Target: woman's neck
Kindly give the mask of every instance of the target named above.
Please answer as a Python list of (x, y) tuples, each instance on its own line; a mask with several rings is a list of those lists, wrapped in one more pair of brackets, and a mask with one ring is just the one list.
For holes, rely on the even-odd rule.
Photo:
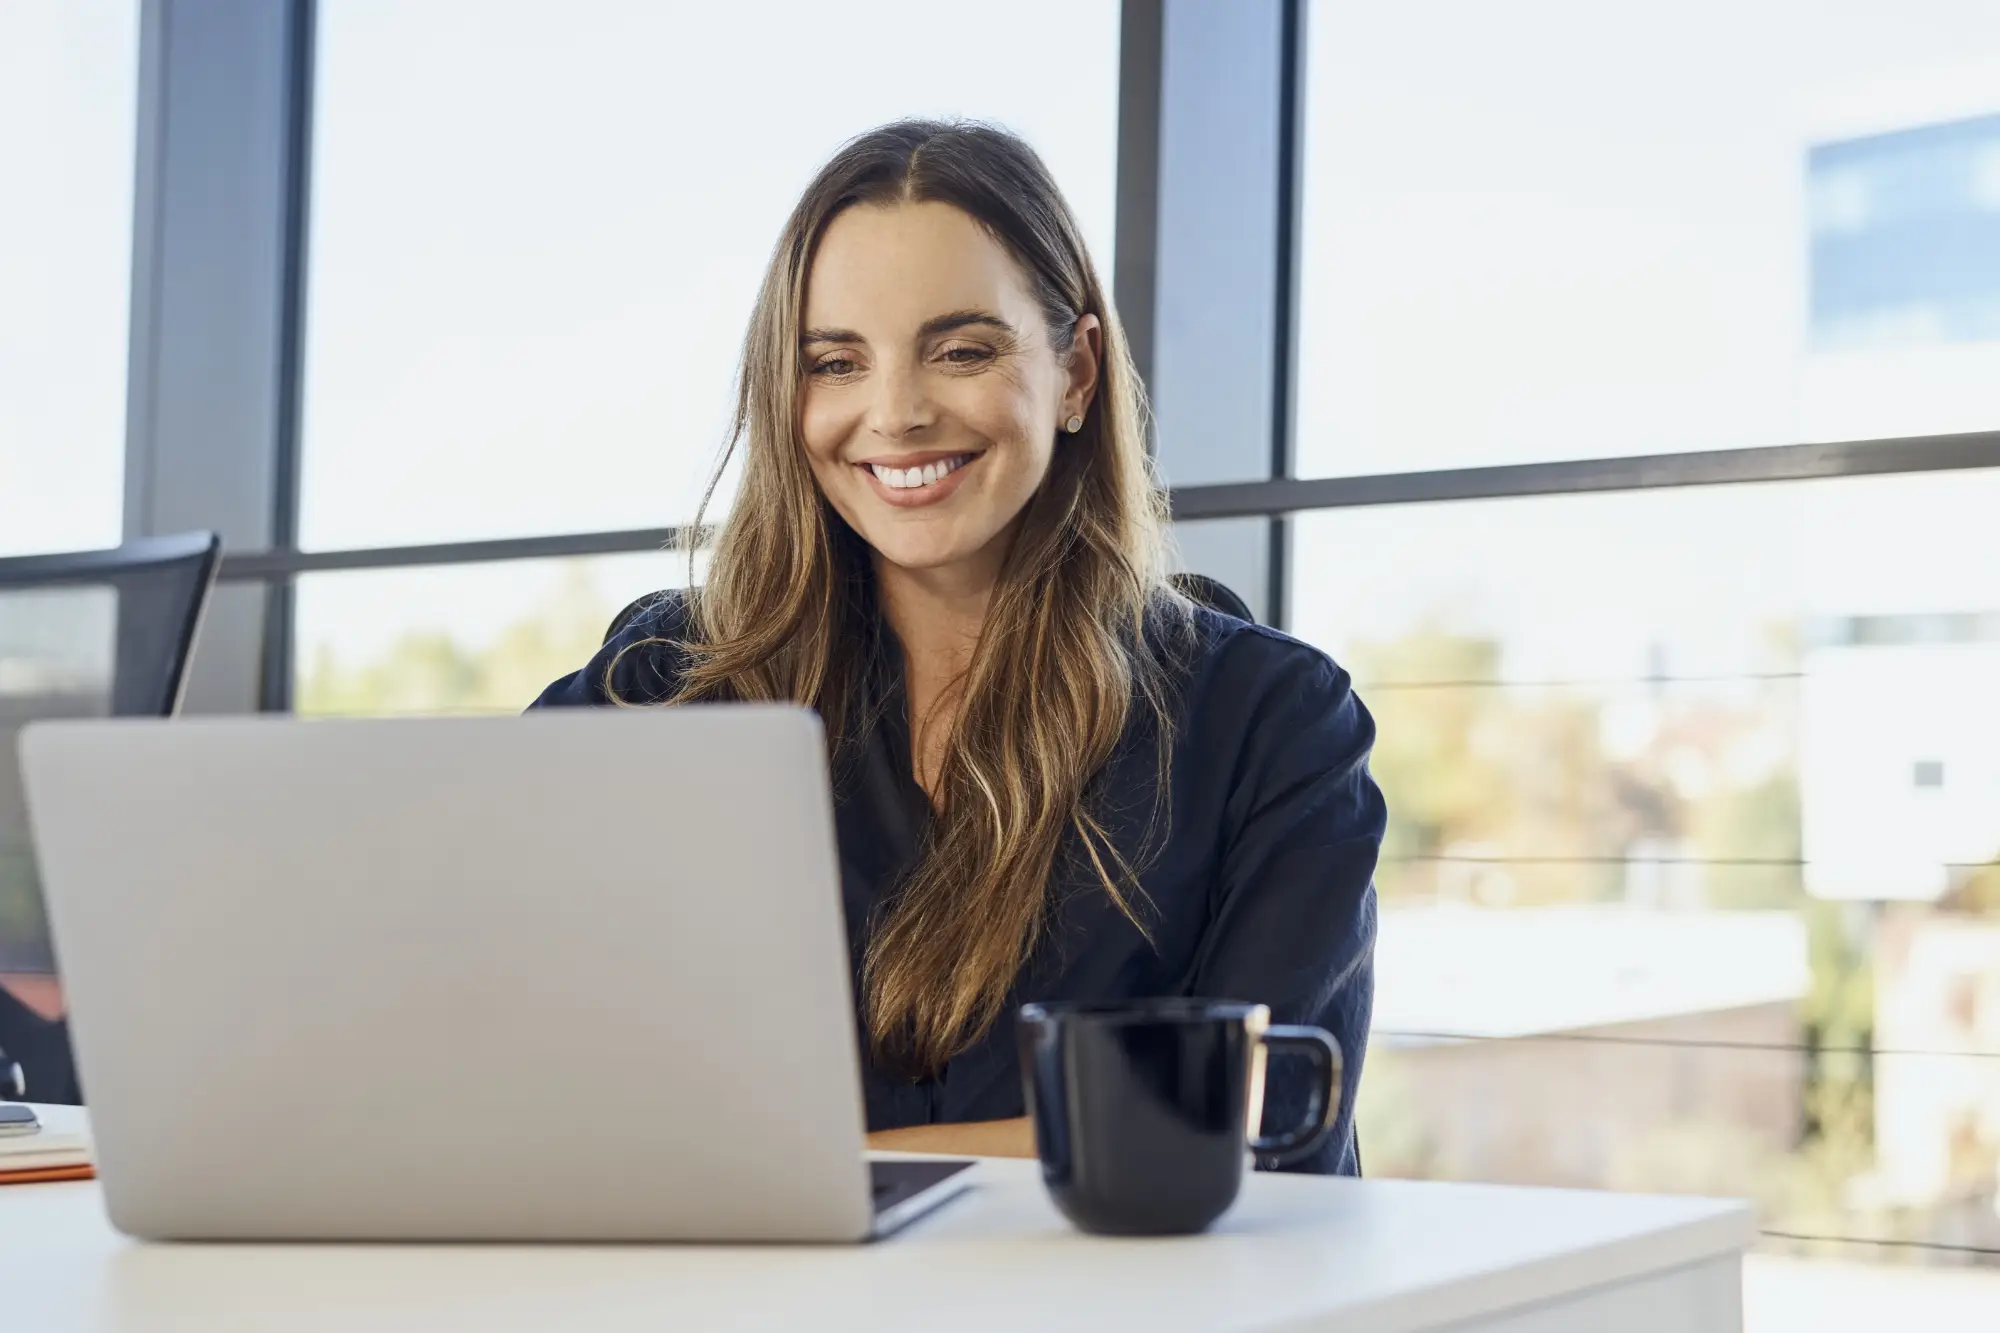
[(959, 704), (956, 688), (969, 668), (981, 634), (998, 571), (958, 565), (935, 570), (910, 570), (877, 560), (877, 588), (881, 609), (903, 649), (905, 692), (909, 710), (913, 773), (920, 785), (934, 794), (936, 777)]

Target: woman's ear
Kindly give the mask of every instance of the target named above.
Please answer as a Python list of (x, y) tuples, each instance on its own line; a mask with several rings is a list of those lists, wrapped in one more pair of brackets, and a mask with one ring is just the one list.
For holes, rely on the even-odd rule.
[(1078, 318), (1073, 330), (1072, 345), (1068, 360), (1068, 383), (1060, 407), (1058, 427), (1062, 428), (1071, 419), (1086, 416), (1095, 394), (1099, 379), (1102, 359), (1102, 325), (1096, 314), (1086, 313)]

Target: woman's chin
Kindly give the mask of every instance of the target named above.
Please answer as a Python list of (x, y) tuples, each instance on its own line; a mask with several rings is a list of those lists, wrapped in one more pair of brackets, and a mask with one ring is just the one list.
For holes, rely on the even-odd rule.
[(875, 547), (876, 555), (882, 564), (907, 573), (933, 573), (950, 569), (966, 561), (968, 557), (967, 553), (952, 549), (898, 547), (892, 544), (887, 547)]
[(980, 558), (988, 543), (958, 539), (956, 534), (937, 534), (901, 533), (887, 534), (879, 541), (864, 533), (864, 537), (882, 564), (910, 574), (936, 574), (983, 563)]

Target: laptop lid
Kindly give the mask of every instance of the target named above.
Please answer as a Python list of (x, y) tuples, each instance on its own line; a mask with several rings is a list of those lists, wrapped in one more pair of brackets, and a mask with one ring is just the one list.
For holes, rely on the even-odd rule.
[(112, 1222), (133, 1235), (170, 1238), (571, 1239), (861, 1239), (870, 1219), (849, 970), (821, 726), (808, 711), (775, 705), (551, 712), (517, 717), (339, 721), (255, 718), (37, 723), (21, 739), (29, 803)]

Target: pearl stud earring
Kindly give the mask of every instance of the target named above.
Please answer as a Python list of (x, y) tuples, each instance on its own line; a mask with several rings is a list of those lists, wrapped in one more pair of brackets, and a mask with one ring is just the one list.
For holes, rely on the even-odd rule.
[(1079, 415), (1072, 415), (1068, 420), (1066, 424), (1066, 429), (1068, 433), (1075, 434), (1080, 431), (1083, 423), (1083, 418)]

